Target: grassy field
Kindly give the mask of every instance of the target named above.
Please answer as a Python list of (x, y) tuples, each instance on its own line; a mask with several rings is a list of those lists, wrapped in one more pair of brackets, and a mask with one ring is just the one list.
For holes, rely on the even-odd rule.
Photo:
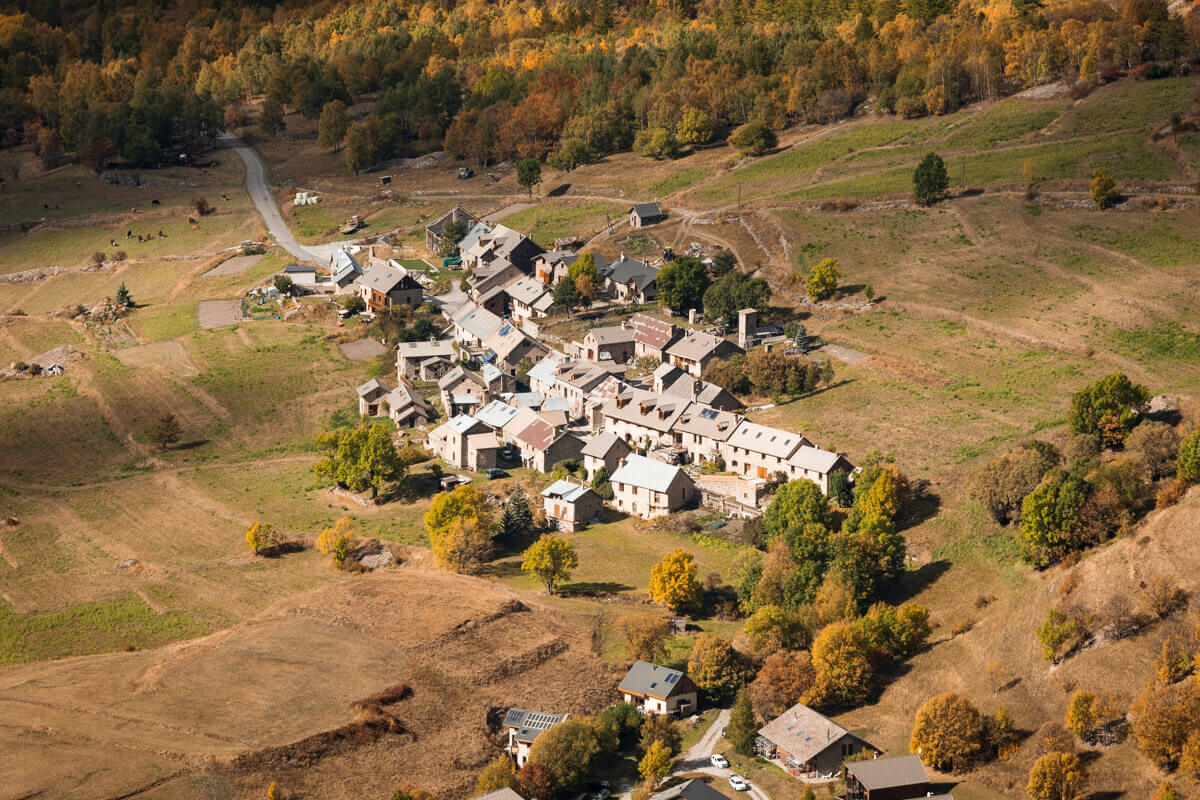
[(524, 233), (539, 243), (548, 244), (555, 238), (571, 235), (582, 235), (596, 232), (604, 227), (606, 218), (619, 219), (624, 209), (609, 203), (591, 203), (584, 205), (561, 206), (542, 203), (505, 217), (502, 221), (505, 226)]

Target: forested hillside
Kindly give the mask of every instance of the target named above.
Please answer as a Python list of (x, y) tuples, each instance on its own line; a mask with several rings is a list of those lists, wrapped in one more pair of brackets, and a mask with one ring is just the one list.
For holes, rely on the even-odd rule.
[(189, 148), (246, 119), (248, 99), (265, 95), (260, 124), (269, 136), (284, 130), (286, 109), (315, 118), (332, 101), (376, 100), (368, 115), (343, 132), (351, 166), (442, 147), (482, 163), (517, 156), (545, 157), (569, 141), (570, 163), (633, 147), (663, 155), (752, 121), (774, 128), (840, 119), (866, 103), (875, 111), (908, 117), (947, 113), (972, 100), (992, 98), (1062, 77), (1082, 93), (1097, 82), (1136, 68), (1152, 76), (1183, 71), (1200, 58), (1200, 13), (1171, 15), (1164, 0), (1046, 2), (1039, 0), (667, 0), (586, 0), (302, 2), (179, 0), (167, 3), (66, 0), (0, 3), (0, 132), (5, 147), (33, 141), (51, 162), (72, 151), (94, 165), (116, 158), (141, 165), (155, 164), (167, 150)]

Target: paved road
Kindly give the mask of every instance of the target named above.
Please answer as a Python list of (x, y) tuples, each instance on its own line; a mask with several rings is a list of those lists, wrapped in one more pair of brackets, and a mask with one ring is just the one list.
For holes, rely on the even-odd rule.
[(283, 248), (298, 260), (323, 264), (328, 264), (328, 255), (319, 254), (303, 246), (295, 239), (280, 213), (268, 186), (266, 168), (260, 157), (252, 148), (236, 137), (227, 134), (220, 137), (221, 144), (235, 151), (242, 160), (246, 168), (245, 187), (271, 234)]

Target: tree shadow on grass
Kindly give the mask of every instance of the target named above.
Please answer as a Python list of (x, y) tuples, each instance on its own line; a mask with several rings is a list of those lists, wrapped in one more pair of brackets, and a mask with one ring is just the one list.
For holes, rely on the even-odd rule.
[(951, 568), (951, 562), (946, 559), (939, 559), (922, 565), (915, 569), (905, 571), (895, 587), (890, 593), (890, 599), (895, 603), (901, 603), (914, 597), (930, 586)]
[(485, 565), (478, 570), (478, 575), (501, 579), (518, 577), (521, 573), (520, 562), (512, 559), (508, 559), (501, 561), (494, 561)]
[(172, 449), (178, 451), (182, 451), (196, 449), (204, 446), (210, 443), (210, 440), (201, 438), (199, 439), (181, 443), (174, 445)]
[(587, 581), (569, 583), (558, 588), (557, 593), (563, 597), (592, 597), (612, 595), (624, 591), (631, 591), (634, 587), (615, 581)]

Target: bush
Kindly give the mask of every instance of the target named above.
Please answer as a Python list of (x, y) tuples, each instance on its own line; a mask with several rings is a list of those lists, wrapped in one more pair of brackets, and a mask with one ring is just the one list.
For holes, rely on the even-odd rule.
[(200, 217), (206, 216), (213, 211), (206, 198), (202, 196), (198, 196), (191, 200), (191, 206)]
[(1179, 761), (1183, 752), (1184, 745), (1190, 735), (1200, 727), (1200, 685), (1192, 681), (1185, 681), (1170, 687), (1159, 683), (1151, 684), (1135, 701), (1129, 710), (1133, 719), (1132, 730), (1139, 752), (1160, 769), (1171, 770)]
[(105, 262), (106, 258), (106, 253), (98, 251), (93, 253), (91, 257), (92, 262), (97, 266), (101, 265)]
[(736, 128), (729, 140), (742, 156), (760, 156), (776, 146), (777, 138), (774, 132), (766, 125), (761, 122), (753, 121)]
[(806, 281), (806, 292), (810, 300), (814, 302), (825, 300), (832, 296), (837, 287), (837, 280), (841, 277), (837, 260), (832, 258), (826, 258), (811, 269)]
[(1187, 603), (1187, 593), (1175, 583), (1165, 578), (1156, 577), (1149, 580), (1143, 589), (1141, 595), (1142, 602), (1150, 613), (1159, 618), (1164, 619)]
[(1073, 432), (1096, 437), (1104, 447), (1119, 447), (1133, 427), (1137, 416), (1149, 398), (1149, 393), (1144, 386), (1133, 384), (1125, 374), (1113, 373), (1081, 389), (1073, 395), (1068, 420)]
[(1170, 425), (1156, 421), (1144, 421), (1135, 427), (1126, 442), (1127, 449), (1136, 455), (1139, 463), (1151, 479), (1157, 479), (1171, 474), (1176, 468), (1176, 461), (1181, 442), (1180, 437)]
[(1081, 633), (1076, 622), (1060, 611), (1055, 609), (1049, 609), (1045, 621), (1038, 627), (1035, 634), (1038, 642), (1042, 644), (1044, 658), (1049, 661), (1056, 662), (1069, 651), (1071, 645)]
[(1177, 476), (1182, 480), (1189, 481), (1200, 481), (1200, 426), (1189, 434), (1180, 444), (1176, 465)]
[(1076, 800), (1081, 797), (1085, 780), (1082, 765), (1077, 755), (1070, 753), (1048, 753), (1038, 760), (1031, 771), (1027, 788), (1027, 793), (1032, 800)]

